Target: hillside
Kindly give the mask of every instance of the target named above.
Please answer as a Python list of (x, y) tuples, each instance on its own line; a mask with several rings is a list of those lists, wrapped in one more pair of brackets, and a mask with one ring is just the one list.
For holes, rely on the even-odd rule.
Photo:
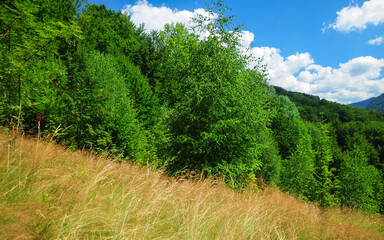
[(384, 113), (374, 111), (370, 111), (374, 108), (367, 108), (373, 104), (373, 106), (378, 106), (384, 97), (384, 94), (380, 96), (377, 101), (373, 99), (367, 103), (368, 100), (359, 103), (360, 106), (366, 105), (367, 109), (356, 108), (352, 106), (345, 105), (319, 98), (319, 97), (307, 94), (296, 92), (288, 91), (280, 87), (274, 86), (277, 94), (281, 95), (288, 96), (292, 102), (294, 102), (298, 109), (302, 118), (308, 121), (318, 121), (325, 120), (329, 122), (334, 122), (339, 121), (343, 122), (360, 121), (364, 122), (367, 121), (384, 121)]
[(375, 98), (371, 101), (370, 102), (368, 105), (366, 109), (376, 110), (379, 111), (384, 112), (384, 94), (381, 94), (381, 95)]
[(369, 104), (374, 98), (375, 97), (371, 98), (358, 102), (349, 104), (347, 105), (355, 107), (359, 108), (366, 109), (367, 109), (367, 107)]
[[(240, 191), (253, 189), (255, 185), (273, 186), (293, 196), (324, 207), (355, 208), (371, 214), (384, 213), (384, 113), (365, 110), (330, 102), (313, 96), (289, 92), (278, 88), (275, 95), (260, 63), (249, 69), (252, 58), (241, 50), (242, 41), (239, 37), (243, 30), (230, 10), (221, 0), (214, 1), (206, 10), (207, 15), (196, 13), (191, 28), (179, 23), (165, 25), (163, 30), (147, 33), (142, 26), (136, 26), (126, 14), (108, 9), (105, 5), (88, 4), (84, 1), (56, 0), (57, 4), (43, 4), (39, 1), (25, 0), (21, 1), (0, 1), (0, 25), (4, 34), (0, 43), (0, 73), (0, 126), (17, 134), (48, 139), (55, 135), (55, 141), (71, 150), (88, 150), (100, 155), (107, 153), (124, 161), (163, 170), (166, 175), (176, 177), (185, 175), (198, 179), (222, 179), (227, 187)], [(82, 166), (79, 173), (71, 173), (72, 179), (88, 183), (79, 192), (104, 183), (105, 175), (96, 176), (95, 182), (88, 182), (89, 166)], [(108, 202), (115, 197), (101, 194), (91, 195), (85, 193), (88, 197), (77, 197), (84, 203), (94, 204), (93, 198)], [(53, 190), (44, 190), (32, 199), (41, 198), (47, 201)], [(47, 167), (62, 172), (60, 161)], [(116, 186), (107, 184), (111, 190), (123, 183), (116, 181)], [(7, 196), (20, 186), (7, 189)], [(216, 224), (216, 215), (211, 215), (209, 220)], [(44, 186), (45, 177), (35, 181)], [(134, 219), (128, 224), (136, 224), (141, 219)], [(53, 199), (61, 201), (65, 194)], [(142, 185), (136, 182), (132, 189)], [(163, 202), (167, 208), (173, 205)], [(72, 169), (71, 164), (63, 168)], [(110, 219), (106, 212), (103, 217)], [(22, 208), (30, 206), (26, 203)]]
[(365, 109), (370, 110), (374, 110), (382, 112), (384, 112), (384, 94), (379, 95), (381, 96), (371, 98), (360, 102), (349, 104), (349, 106), (351, 106)]
[(135, 166), (128, 162), (118, 163), (112, 160), (94, 156), (86, 152), (69, 152), (60, 146), (23, 138), (18, 139), (15, 147), (12, 135), (5, 132), (0, 132), (0, 239), (140, 239), (319, 239), (384, 239), (384, 218), (368, 215), (347, 209), (343, 211), (331, 209), (324, 212), (311, 203), (301, 202), (273, 188), (267, 188), (262, 191), (251, 191), (237, 192), (225, 187), (222, 183), (209, 180), (195, 181), (166, 177), (161, 172)]

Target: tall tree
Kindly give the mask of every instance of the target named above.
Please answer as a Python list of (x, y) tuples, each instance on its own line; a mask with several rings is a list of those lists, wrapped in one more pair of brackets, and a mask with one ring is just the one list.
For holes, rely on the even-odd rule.
[(358, 144), (355, 144), (353, 150), (349, 151), (344, 154), (344, 160), (341, 164), (338, 179), (340, 182), (340, 189), (338, 193), (342, 206), (361, 208), (368, 212), (375, 213), (379, 212), (383, 206), (382, 207), (383, 195), (383, 183), (382, 174), (373, 166), (368, 164), (368, 159)]
[(315, 175), (314, 173), (316, 184), (314, 190), (314, 200), (318, 202), (321, 207), (326, 207), (331, 206), (335, 204), (335, 200), (333, 192), (334, 185), (333, 182), (333, 175), (330, 169), (330, 165), (333, 160), (331, 148), (331, 141), (329, 135), (328, 124), (321, 124), (320, 139), (319, 145), (316, 150), (315, 161)]
[[(175, 103), (169, 118), (170, 139), (171, 145), (170, 150), (173, 160), (169, 162), (168, 169), (172, 172), (185, 169), (216, 175), (223, 175), (234, 187), (239, 187), (250, 179), (254, 179), (261, 167), (261, 155), (266, 145), (260, 144), (260, 140), (265, 132), (269, 114), (264, 109), (266, 99), (264, 98), (266, 89), (265, 81), (262, 75), (255, 71), (246, 69), (247, 64), (246, 57), (241, 54), (239, 48), (239, 27), (230, 27), (233, 19), (226, 16), (226, 9), (220, 0), (217, 4), (219, 13), (218, 18), (209, 20), (201, 15), (195, 20), (200, 32), (208, 31), (210, 36), (197, 42), (193, 41), (193, 45), (186, 47), (177, 46), (175, 54), (184, 56), (185, 61), (179, 62), (175, 69), (182, 69), (182, 72), (176, 70), (182, 88), (175, 90), (175, 97), (181, 99)], [(213, 11), (208, 10), (212, 17)], [(184, 55), (183, 49), (187, 49)]]
[(77, 147), (92, 147), (103, 152), (106, 148), (113, 149), (131, 159), (142, 159), (145, 151), (146, 143), (146, 139), (137, 119), (137, 113), (134, 108), (129, 89), (125, 81), (124, 75), (120, 72), (119, 65), (115, 58), (110, 55), (105, 55), (97, 51), (93, 51), (88, 53), (79, 52), (73, 63), (79, 67), (72, 72), (63, 88), (63, 96), (61, 99), (64, 103), (64, 108), (60, 110), (61, 114), (61, 123), (71, 127), (68, 130), (68, 140), (72, 141), (72, 144), (76, 143)]

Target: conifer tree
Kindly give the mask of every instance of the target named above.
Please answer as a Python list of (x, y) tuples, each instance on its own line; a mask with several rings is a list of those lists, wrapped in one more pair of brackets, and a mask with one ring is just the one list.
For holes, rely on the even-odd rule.
[(379, 212), (382, 207), (383, 195), (383, 183), (382, 174), (373, 166), (368, 164), (368, 158), (357, 142), (354, 146), (353, 150), (347, 152), (343, 154), (344, 159), (340, 167), (338, 178), (340, 182), (340, 188), (337, 193), (341, 201), (342, 206), (361, 208), (368, 212), (375, 213)]
[(329, 135), (328, 124), (320, 124), (321, 133), (320, 131), (321, 136), (320, 140), (319, 145), (316, 150), (315, 165), (315, 173), (314, 175), (316, 183), (313, 187), (314, 187), (314, 200), (318, 202), (320, 206), (324, 208), (335, 204), (335, 199), (332, 192), (333, 190), (333, 175), (329, 167), (332, 161), (333, 161), (331, 149), (331, 143)]

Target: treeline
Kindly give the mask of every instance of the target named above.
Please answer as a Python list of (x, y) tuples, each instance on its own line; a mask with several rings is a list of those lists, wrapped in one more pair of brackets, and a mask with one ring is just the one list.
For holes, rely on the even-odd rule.
[[(107, 9), (104, 5), (87, 5), (82, 7), (82, 1), (6, 0), (0, 3), (1, 48), (0, 83), (0, 113), (2, 125), (15, 130), (21, 129), (26, 133), (34, 135), (41, 129), (43, 137), (57, 136), (55, 140), (73, 149), (82, 148), (92, 149), (95, 153), (120, 155), (122, 159), (163, 168), (171, 175), (223, 178), (232, 188), (256, 187), (262, 184), (274, 184), (298, 197), (317, 202), (324, 207), (336, 205), (360, 208), (371, 213), (384, 212), (383, 159), (384, 123), (382, 115), (362, 110), (360, 118), (351, 110), (334, 109), (330, 106), (322, 108), (301, 103), (279, 94), (268, 84), (262, 68), (248, 69), (249, 56), (245, 56), (240, 49), (240, 27), (233, 25), (233, 18), (227, 16), (227, 9), (220, 0), (207, 13), (217, 13), (216, 20), (200, 15), (195, 16), (193, 31), (180, 24), (165, 25), (165, 31), (146, 33), (143, 26), (135, 26), (127, 15)], [(201, 38), (200, 33), (209, 36)]]
[[(274, 86), (275, 90), (277, 94), (287, 96), (294, 102), (298, 109), (302, 118), (307, 121), (316, 122), (321, 121), (325, 121), (333, 123), (342, 123), (354, 121), (358, 121), (362, 122), (367, 121), (375, 121), (384, 122), (384, 113), (382, 112), (370, 110), (367, 107), (367, 110), (362, 109), (366, 107), (353, 107), (348, 105), (344, 105), (329, 101), (325, 99), (320, 99), (319, 97), (302, 93), (288, 91), (280, 87)], [(380, 95), (377, 99), (381, 99)]]

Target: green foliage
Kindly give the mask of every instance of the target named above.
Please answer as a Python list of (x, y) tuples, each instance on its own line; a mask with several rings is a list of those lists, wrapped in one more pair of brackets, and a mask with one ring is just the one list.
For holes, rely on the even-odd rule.
[(245, 70), (246, 62), (238, 49), (237, 30), (231, 32), (223, 30), (231, 20), (225, 16), (224, 10), (215, 21), (205, 25), (202, 16), (196, 20), (197, 25), (210, 33), (208, 37), (199, 41), (192, 35), (187, 35), (179, 25), (172, 31), (168, 27), (168, 32), (181, 34), (181, 37), (169, 38), (170, 44), (182, 44), (171, 53), (170, 58), (176, 61), (181, 55), (184, 59), (174, 66), (177, 83), (169, 89), (173, 94), (175, 103), (168, 122), (170, 134), (170, 155), (174, 157), (168, 164), (168, 170), (173, 173), (186, 169), (199, 172), (203, 171), (209, 175), (222, 176), (235, 187), (239, 187), (258, 173), (262, 164), (260, 159), (263, 151), (268, 146), (260, 143), (268, 120), (268, 113), (264, 110), (266, 85), (263, 76), (254, 71)]
[(375, 122), (367, 122), (363, 124), (360, 122), (352, 122), (340, 125), (337, 130), (338, 143), (344, 151), (352, 150), (355, 144), (359, 144), (360, 148), (368, 158), (368, 162), (372, 165), (381, 170), (383, 170), (384, 156), (383, 152), (384, 140), (384, 123), (376, 121)]
[(285, 190), (290, 192), (295, 195), (304, 197), (309, 199), (313, 198), (314, 172), (314, 168), (315, 154), (312, 147), (312, 139), (308, 132), (307, 127), (301, 119), (298, 111), (294, 103), (286, 96), (275, 96), (275, 108), (278, 110), (272, 119), (271, 127), (278, 146), (279, 152), (282, 159), (282, 166), (279, 181), (278, 179), (279, 186)]
[(116, 58), (119, 64), (120, 71), (124, 74), (126, 84), (129, 90), (131, 99), (132, 99), (134, 108), (138, 110), (138, 118), (141, 124), (147, 129), (151, 127), (159, 121), (159, 108), (160, 106), (158, 98), (154, 93), (151, 86), (150, 87), (149, 79), (142, 74), (139, 67), (135, 66), (129, 59), (122, 56)]
[[(20, 121), (24, 114), (22, 110), (22, 101), (25, 100), (28, 102), (32, 99), (24, 99), (24, 97), (29, 97), (28, 91), (28, 87), (36, 86), (36, 82), (29, 82), (33, 79), (36, 79), (35, 72), (30, 69), (40, 68), (34, 64), (41, 64), (40, 60), (51, 56), (57, 52), (57, 45), (60, 39), (68, 42), (72, 37), (81, 38), (81, 32), (74, 22), (66, 22), (56, 21), (48, 17), (44, 21), (39, 21), (37, 17), (39, 13), (39, 6), (37, 2), (28, 0), (26, 1), (2, 1), (0, 9), (0, 21), (2, 36), (0, 40), (1, 56), (1, 63), (2, 81), (0, 90), (4, 93), (2, 102), (8, 105), (3, 109), (6, 123), (12, 122), (17, 113), (14, 109), (18, 110), (18, 121)], [(49, 72), (44, 74), (49, 76)], [(36, 88), (31, 91), (37, 91)]]
[(315, 171), (314, 175), (315, 179), (314, 198), (315, 201), (319, 202), (321, 207), (325, 207), (334, 205), (336, 200), (332, 192), (333, 188), (335, 187), (333, 183), (333, 175), (330, 169), (330, 165), (333, 160), (331, 149), (331, 139), (330, 141), (328, 126), (324, 124), (320, 126), (321, 129), (320, 134), (321, 138), (318, 146), (315, 151)]
[(138, 66), (142, 66), (146, 70), (148, 70), (147, 63), (152, 57), (153, 47), (152, 49), (150, 38), (135, 28), (134, 24), (130, 21), (129, 17), (120, 12), (115, 12), (112, 10), (108, 10), (105, 5), (88, 4), (83, 10), (79, 20), (79, 24), (82, 28), (85, 38), (81, 45), (88, 49), (93, 49), (116, 56), (125, 56)]
[(39, 0), (35, 1), (39, 8), (39, 10), (36, 15), (39, 20), (43, 22), (55, 21), (66, 22), (71, 22), (75, 20), (78, 14), (79, 9), (85, 1), (83, 0), (78, 0), (56, 1), (53, 2), (49, 0)]
[(353, 106), (354, 107), (366, 109), (368, 105), (374, 98), (370, 98), (368, 99), (363, 101), (350, 104), (349, 105), (349, 106)]
[(67, 70), (65, 64), (61, 61), (53, 57), (52, 57), (37, 61), (34, 66), (26, 71), (26, 75), (30, 76), (27, 87), (24, 90), (24, 106), (23, 110), (25, 119), (23, 124), (26, 129), (34, 129), (33, 133), (37, 131), (36, 127), (37, 123), (36, 118), (39, 114), (43, 114), (44, 118), (41, 122), (41, 130), (45, 132), (53, 131), (58, 120), (58, 114), (62, 106), (58, 106), (58, 102), (60, 102), (62, 88), (62, 84), (66, 81), (66, 76)]
[(283, 189), (292, 193), (295, 195), (304, 197), (308, 199), (314, 199), (314, 185), (316, 184), (314, 176), (315, 170), (315, 153), (312, 148), (312, 144), (311, 137), (308, 133), (306, 125), (301, 121), (297, 119), (297, 126), (299, 135), (296, 141), (295, 151), (288, 157), (282, 161), (283, 167), (281, 174), (281, 178), (279, 184)]
[(276, 107), (278, 110), (277, 114), (273, 117), (271, 125), (277, 143), (279, 147), (280, 153), (283, 159), (286, 159), (292, 155), (295, 151), (300, 138), (299, 125), (300, 120), (298, 111), (295, 105), (290, 101), (288, 97), (284, 96), (279, 96), (277, 100), (278, 102)]
[(369, 212), (374, 213), (379, 212), (382, 207), (383, 197), (383, 183), (382, 174), (373, 166), (368, 164), (368, 158), (360, 148), (358, 144), (355, 144), (353, 149), (344, 154), (344, 160), (340, 167), (340, 173), (337, 178), (340, 182), (340, 189), (338, 193), (341, 200), (341, 204), (345, 206), (361, 208)]
[(262, 164), (261, 168), (260, 175), (256, 175), (256, 177), (261, 177), (267, 183), (272, 183), (270, 182), (279, 183), (280, 181), (280, 177), (283, 171), (282, 168), (282, 160), (279, 154), (279, 149), (274, 139), (272, 131), (269, 129), (265, 129), (265, 131), (259, 135), (263, 136), (259, 138), (259, 144), (264, 145), (261, 155), (260, 159)]
[(103, 150), (106, 148), (117, 148), (119, 152), (123, 152), (125, 156), (132, 158), (142, 158), (142, 152), (144, 151), (145, 139), (136, 118), (136, 112), (133, 108), (129, 90), (125, 82), (125, 78), (119, 70), (117, 62), (110, 56), (106, 56), (97, 52), (79, 53), (79, 62), (75, 63), (83, 66), (71, 75), (67, 82), (65, 92), (66, 98), (64, 98), (67, 106), (62, 113), (66, 122), (71, 125), (70, 131), (72, 136), (76, 136), (74, 140), (77, 142), (78, 147), (82, 147), (84, 144), (88, 147), (95, 147)]
[(198, 69), (194, 66), (191, 66), (193, 60), (196, 66), (199, 56), (194, 57), (193, 54), (196, 54), (196, 49), (198, 44), (198, 40), (197, 36), (190, 34), (186, 28), (181, 24), (173, 25), (165, 25), (165, 29), (160, 34), (160, 40), (163, 47), (162, 52), (162, 57), (159, 66), (158, 65), (159, 70), (157, 74), (159, 77), (159, 84), (161, 84), (161, 89), (158, 93), (162, 101), (172, 106), (182, 98), (189, 87), (188, 83), (190, 75), (197, 74)]
[[(370, 111), (343, 105), (319, 99), (318, 97), (286, 91), (278, 87), (275, 87), (277, 93), (287, 96), (298, 106), (300, 116), (308, 121), (318, 122), (325, 121), (331, 126), (329, 134), (328, 154), (322, 156), (329, 155), (333, 160), (329, 162), (327, 169), (334, 175), (330, 179), (336, 180), (327, 188), (330, 195), (336, 197), (333, 202), (341, 201), (344, 205), (357, 207), (369, 212), (383, 212), (383, 206), (379, 204), (373, 204), (378, 198), (382, 197), (383, 187), (378, 181), (383, 174), (384, 158), (384, 129), (384, 114), (376, 111)], [(340, 179), (355, 175), (355, 162), (360, 162), (363, 155), (367, 162), (364, 168), (363, 173), (356, 173), (356, 176), (363, 176), (368, 171), (373, 171), (369, 176), (374, 178), (378, 187), (375, 191), (379, 194), (374, 198), (366, 191), (361, 191), (362, 196), (357, 196), (358, 194), (351, 196), (351, 192), (345, 188), (346, 180), (341, 183)], [(308, 125), (314, 148), (315, 149), (324, 144), (323, 139), (323, 134), (319, 134), (316, 126), (312, 125)], [(277, 142), (285, 149), (293, 149), (292, 146), (283, 147), (287, 145), (292, 144), (293, 134), (284, 138), (277, 135), (275, 130), (274, 132)], [(367, 186), (370, 178), (366, 177), (364, 181), (359, 181), (355, 187), (359, 184)], [(276, 122), (284, 117), (278, 115), (274, 120)], [(356, 151), (355, 146), (358, 146), (359, 154), (351, 154)], [(288, 137), (292, 138), (285, 143), (282, 139), (288, 139)], [(274, 124), (274, 128), (279, 127), (279, 124)], [(321, 198), (317, 194), (317, 201)], [(286, 127), (289, 124), (283, 122)], [(317, 155), (319, 160), (319, 149)], [(317, 167), (317, 171), (322, 168)], [(360, 199), (370, 199), (369, 201)], [(320, 178), (327, 179), (324, 176)], [(282, 174), (284, 177), (284, 170)]]
[[(101, 5), (89, 4), (84, 8), (79, 20), (79, 23), (84, 33), (85, 38), (83, 44), (86, 44), (87, 48), (97, 50), (104, 53), (115, 54), (122, 52), (126, 56), (130, 51), (135, 53), (135, 49), (130, 49), (138, 46), (137, 39), (135, 39), (135, 30), (132, 23), (125, 17), (121, 13), (117, 13), (112, 10), (108, 10), (105, 5)], [(135, 41), (135, 43), (128, 43), (131, 41)]]

